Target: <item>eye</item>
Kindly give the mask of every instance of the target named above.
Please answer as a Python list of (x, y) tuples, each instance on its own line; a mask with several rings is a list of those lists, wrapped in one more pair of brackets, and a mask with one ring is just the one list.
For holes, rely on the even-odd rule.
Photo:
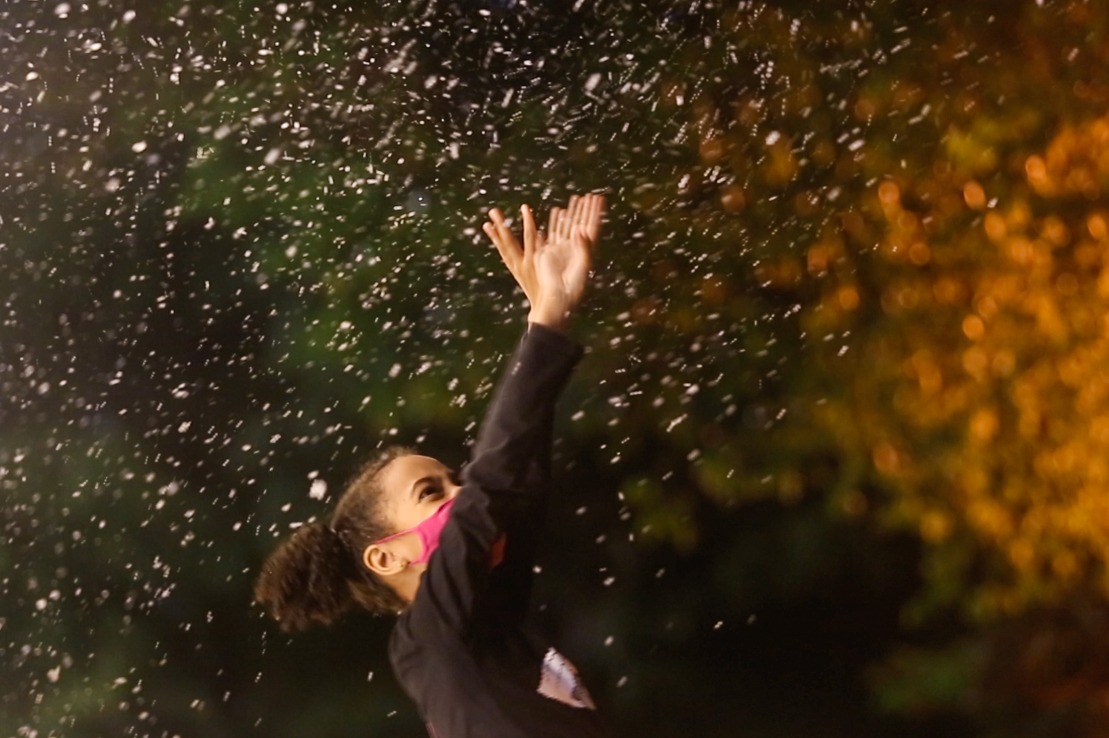
[(421, 501), (433, 495), (441, 494), (441, 487), (437, 484), (428, 484), (421, 487), (417, 497)]

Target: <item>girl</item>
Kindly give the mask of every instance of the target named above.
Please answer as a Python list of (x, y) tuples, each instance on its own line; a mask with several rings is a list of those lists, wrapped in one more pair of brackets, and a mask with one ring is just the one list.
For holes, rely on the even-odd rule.
[(602, 196), (571, 197), (568, 209), (552, 208), (546, 236), (538, 232), (530, 208), (522, 207), (523, 247), (494, 208), (484, 229), (529, 300), (528, 329), (502, 376), (460, 481), (442, 463), (406, 448), (390, 448), (366, 465), (346, 488), (328, 524), (303, 525), (269, 557), (256, 585), (255, 596), (286, 631), (334, 621), (352, 606), (398, 615), (388, 651), (399, 681), (415, 702), (432, 738), (590, 738), (604, 735), (593, 705), (572, 664), (526, 623), (536, 541), (550, 484), (550, 450), (554, 405), (583, 350), (566, 335), (568, 318), (583, 294), (602, 215)]

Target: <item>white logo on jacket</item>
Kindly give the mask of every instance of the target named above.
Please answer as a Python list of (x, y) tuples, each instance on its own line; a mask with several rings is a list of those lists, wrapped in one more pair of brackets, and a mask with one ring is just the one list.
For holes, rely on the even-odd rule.
[(581, 681), (573, 664), (554, 648), (550, 648), (544, 657), (538, 693), (546, 697), (577, 708), (595, 709), (595, 705)]

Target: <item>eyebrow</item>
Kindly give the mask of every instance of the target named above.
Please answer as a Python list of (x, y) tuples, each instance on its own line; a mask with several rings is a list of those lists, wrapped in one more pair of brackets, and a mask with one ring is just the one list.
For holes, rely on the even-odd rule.
[(439, 478), (438, 475), (426, 475), (416, 480), (412, 485), (410, 491), (410, 496), (416, 496), (421, 486), (425, 484), (437, 482)]

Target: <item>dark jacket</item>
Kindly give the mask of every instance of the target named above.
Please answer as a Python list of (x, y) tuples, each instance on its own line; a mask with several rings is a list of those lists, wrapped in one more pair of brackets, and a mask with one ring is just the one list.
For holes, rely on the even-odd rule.
[(506, 367), (463, 475), (463, 485), (441, 537), (439, 549), (432, 555), (415, 600), (398, 620), (390, 641), (390, 658), (399, 681), (415, 702), (433, 738), (601, 738), (604, 734), (590, 698), (569, 661), (526, 622), (533, 576), (534, 556), (550, 485), (550, 448), (554, 405), (583, 351), (571, 339), (542, 326), (532, 324)]

